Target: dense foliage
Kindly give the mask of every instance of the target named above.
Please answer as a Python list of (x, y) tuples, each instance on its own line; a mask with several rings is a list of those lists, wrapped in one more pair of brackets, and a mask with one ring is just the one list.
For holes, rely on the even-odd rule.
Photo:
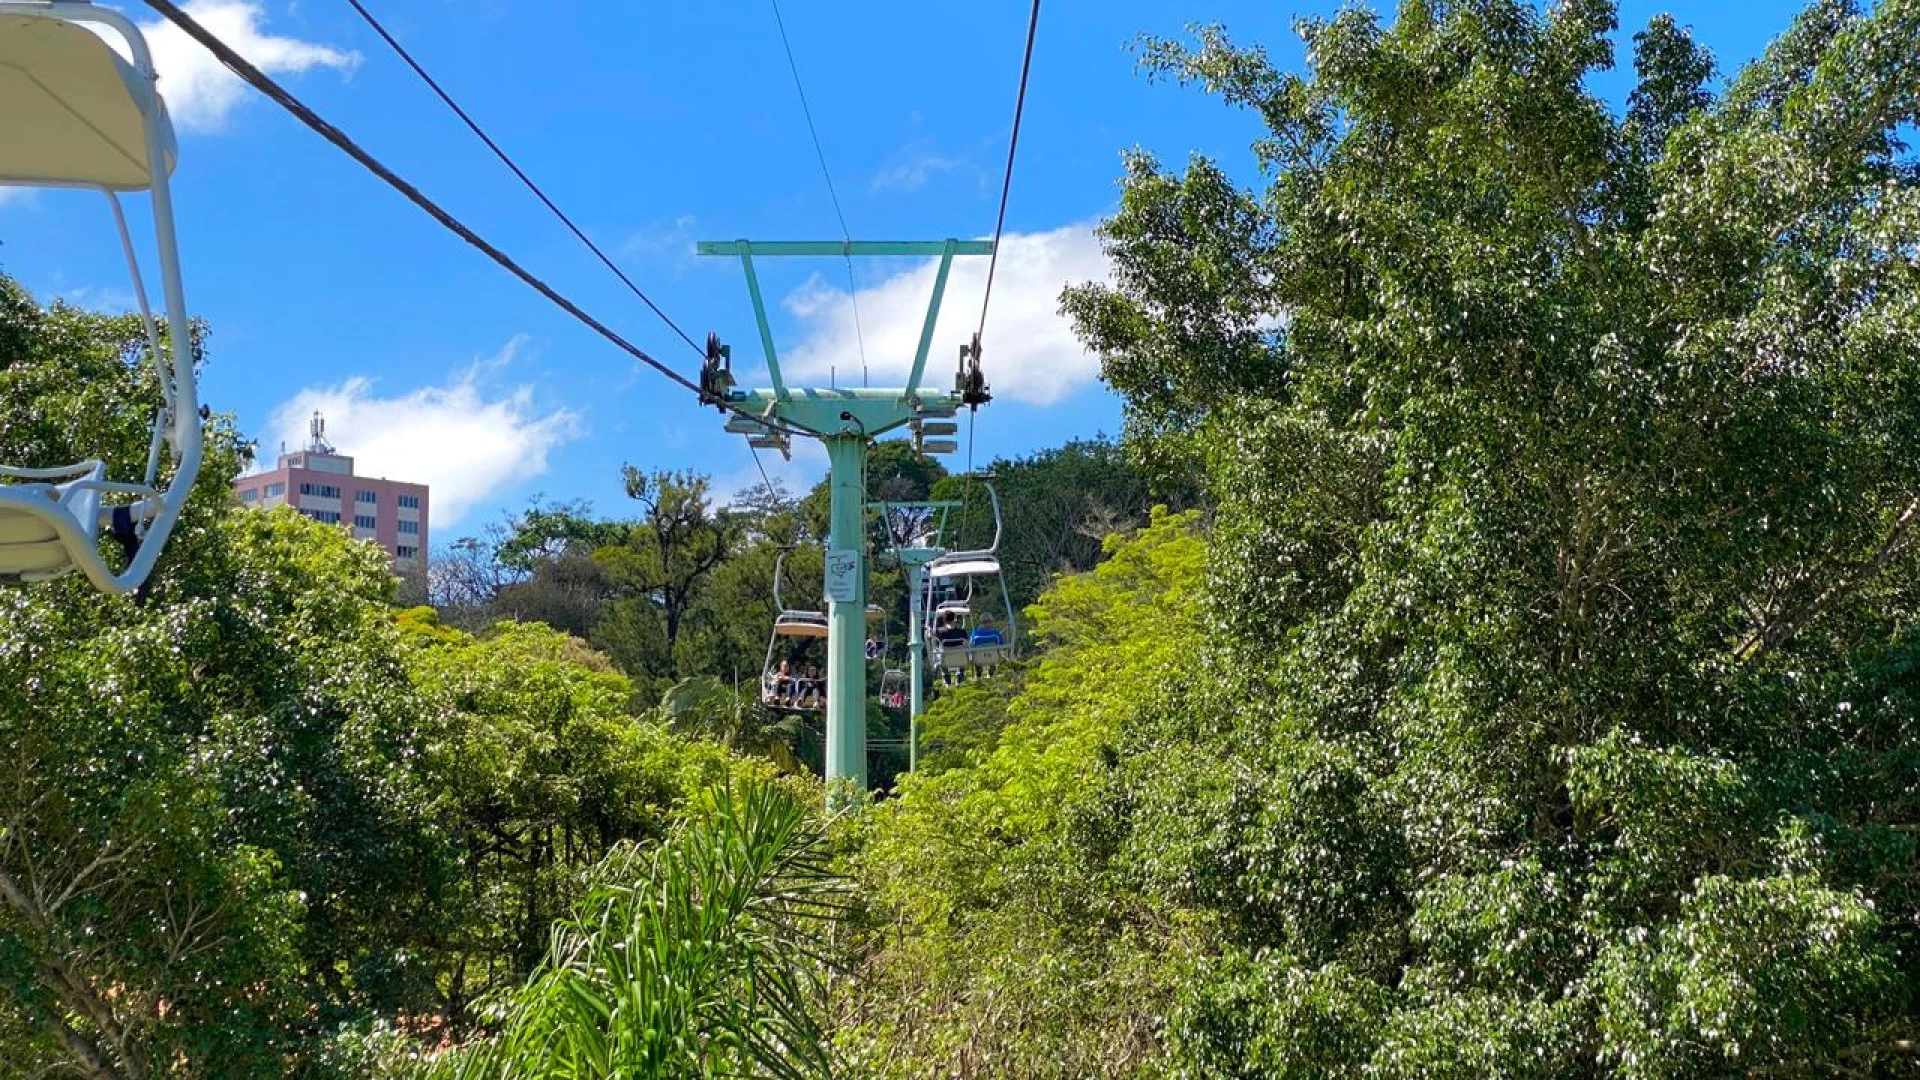
[[(882, 917), (914, 928), (874, 962), (915, 988), (904, 1011), (862, 1019), (860, 1057), (887, 1075), (1064, 1074), (1216, 1076), (1869, 1073), (1911, 1066), (1916, 997), (1915, 835), (1920, 793), (1913, 693), (1920, 348), (1920, 177), (1898, 138), (1920, 115), (1920, 5), (1820, 3), (1716, 99), (1708, 61), (1667, 18), (1635, 36), (1639, 86), (1622, 116), (1591, 96), (1586, 76), (1610, 62), (1610, 4), (1405, 3), (1391, 25), (1360, 9), (1303, 25), (1311, 68), (1295, 76), (1207, 28), (1193, 45), (1148, 41), (1148, 67), (1249, 107), (1268, 130), (1254, 149), (1267, 187), (1244, 191), (1206, 159), (1175, 175), (1136, 155), (1107, 236), (1117, 284), (1073, 290), (1067, 304), (1129, 407), (1129, 446), (1156, 469), (1203, 469), (1217, 517), (1208, 545), (1204, 648), (1159, 677), (1129, 678), (1131, 640), (1108, 643), (1105, 673), (1123, 688), (1011, 722), (984, 763), (910, 786), (869, 849), (933, 885), (921, 896), (878, 871)], [(1032, 737), (1065, 760), (1039, 783), (1005, 766)], [(1061, 732), (1115, 707), (1089, 752)], [(1036, 820), (1071, 836), (1034, 860)]]
[[(590, 641), (632, 682), (639, 706), (661, 705), (687, 729), (716, 737), (738, 750), (772, 757), (788, 770), (823, 768), (824, 735), (817, 718), (769, 716), (759, 706), (757, 692), (778, 597), (790, 608), (820, 610), (828, 489), (826, 479), (797, 499), (777, 487), (756, 487), (722, 505), (706, 476), (691, 472), (645, 472), (628, 465), (625, 482), (641, 514), (635, 517), (598, 516), (586, 504), (537, 504), (437, 553), (432, 571), (434, 604), (450, 624), (478, 628), (502, 619), (540, 622)], [(1113, 442), (1091, 440), (991, 463), (1005, 518), (1000, 552), (1017, 614), (1057, 575), (1087, 570), (1099, 559), (1104, 536), (1143, 523), (1155, 499), (1185, 509), (1200, 497), (1191, 484), (1156, 490)], [(994, 538), (994, 516), (986, 488), (976, 479), (951, 475), (902, 439), (876, 443), (867, 470), (867, 493), (877, 501), (949, 500), (944, 538), (950, 547), (987, 546)], [(907, 668), (907, 583), (878, 514), (872, 520), (869, 600), (885, 614), (871, 628), (885, 655), (869, 671), (869, 693), (877, 694), (885, 670)], [(905, 716), (876, 704), (869, 709), (870, 778), (884, 790), (907, 765)], [(1006, 619), (997, 595), (981, 608), (987, 618)]]
[[(581, 642), (540, 625), (505, 625), (478, 637), (442, 625), (434, 612), (395, 609), (396, 581), (380, 551), (290, 512), (242, 512), (229, 494), (242, 451), (223, 421), (214, 422), (209, 463), (144, 600), (103, 597), (77, 578), (0, 595), (0, 928), (0, 1075), (112, 1078), (358, 1074), (375, 1021), (435, 1039), (465, 1035), (481, 996), (517, 986), (545, 955), (553, 922), (575, 906), (580, 877), (612, 853), (659, 843), (712, 788), (769, 771), (672, 733), (664, 720), (631, 712), (631, 684)], [(143, 460), (153, 392), (133, 321), (38, 304), (0, 277), (0, 460), (70, 461), (101, 453), (120, 466)]]
[(1109, 559), (1089, 574), (1063, 580), (1030, 610), (1034, 635), (1045, 652), (1011, 701), (986, 691), (942, 697), (927, 717), (930, 740), (964, 719), (969, 729), (1000, 732), (959, 755), (945, 771), (910, 776), (866, 823), (855, 867), (869, 908), (861, 923), (870, 943), (852, 998), (843, 1003), (840, 1044), (851, 1075), (1080, 1077), (1126, 1075), (1157, 1057), (1159, 1020), (1184, 969), (1201, 945), (1197, 927), (1160, 909), (1154, 897), (1131, 884), (1158, 854), (1150, 850), (1119, 851), (1123, 791), (1114, 771), (1151, 768), (1115, 755), (1129, 717), (1179, 679), (1201, 629), (1205, 552), (1194, 515), (1159, 515), (1134, 537), (1108, 539)]

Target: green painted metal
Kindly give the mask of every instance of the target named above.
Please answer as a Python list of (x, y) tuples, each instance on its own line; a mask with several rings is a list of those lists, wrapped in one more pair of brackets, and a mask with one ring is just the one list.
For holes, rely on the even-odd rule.
[(884, 522), (889, 511), (923, 509), (937, 512), (925, 537), (933, 542), (931, 547), (895, 547), (896, 556), (907, 571), (909, 587), (908, 607), (910, 679), (909, 726), (909, 772), (918, 771), (919, 719), (925, 710), (926, 652), (924, 636), (926, 575), (925, 567), (949, 550), (939, 543), (944, 537), (949, 512), (964, 506), (963, 502), (956, 500), (930, 500), (911, 502), (877, 502), (869, 504), (869, 508), (880, 513)]
[(868, 439), (863, 433), (833, 435), (825, 439), (830, 461), (830, 510), (829, 551), (853, 552), (862, 562), (854, 596), (849, 600), (829, 600), (829, 628), (826, 715), (826, 762), (830, 793), (844, 799), (844, 792), (833, 791), (838, 780), (850, 781), (856, 791), (864, 793), (867, 785), (865, 619), (866, 597), (866, 573), (864, 545), (863, 485)]
[(907, 383), (906, 394), (911, 397), (916, 393), (920, 385), (933, 336), (941, 302), (958, 241), (950, 239), (944, 242), (944, 248), (938, 268), (928, 311)]
[(925, 671), (924, 622), (922, 616), (925, 576), (924, 564), (913, 563), (908, 566), (909, 596), (910, 700), (909, 705), (909, 773), (918, 771), (919, 720), (924, 708)]
[[(949, 415), (964, 404), (957, 392), (920, 392), (920, 381), (953, 256), (993, 254), (992, 241), (888, 241), (758, 242), (743, 240), (698, 242), (698, 254), (738, 257), (742, 261), (773, 388), (730, 391), (727, 402), (820, 437), (829, 451), (830, 522), (829, 552), (852, 552), (860, 560), (856, 598), (829, 602), (826, 777), (831, 800), (845, 801), (850, 787), (863, 798), (867, 780), (865, 714), (865, 638), (866, 572), (864, 533), (864, 468), (868, 446), (874, 438), (931, 412)], [(909, 257), (938, 255), (942, 259), (908, 387), (891, 389), (811, 388), (788, 387), (783, 379), (753, 257)], [(915, 734), (924, 678), (924, 642), (915, 650), (914, 694)]]
[(901, 389), (828, 388), (808, 388), (788, 387), (786, 398), (780, 398), (777, 391), (755, 390), (735, 394), (729, 400), (757, 413), (772, 403), (780, 418), (796, 427), (821, 435), (847, 431), (858, 431), (876, 437), (905, 425), (921, 408), (959, 407), (960, 397), (947, 391), (908, 398)]
[(698, 255), (758, 255), (770, 257), (928, 257), (947, 253), (949, 244), (953, 245), (952, 253), (962, 255), (992, 255), (994, 250), (993, 241), (750, 241), (742, 239), (730, 241), (699, 241), (695, 247)]
[(750, 252), (742, 251), (740, 254), (759, 331), (763, 346), (770, 379), (776, 396), (784, 401), (789, 395), (781, 374), (771, 329)]

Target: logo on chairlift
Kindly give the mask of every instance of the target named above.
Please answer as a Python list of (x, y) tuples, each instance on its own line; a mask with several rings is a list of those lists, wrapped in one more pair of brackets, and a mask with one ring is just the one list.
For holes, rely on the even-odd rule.
[(824, 592), (827, 600), (836, 603), (851, 603), (857, 599), (860, 567), (860, 552), (852, 550), (830, 549), (826, 554)]

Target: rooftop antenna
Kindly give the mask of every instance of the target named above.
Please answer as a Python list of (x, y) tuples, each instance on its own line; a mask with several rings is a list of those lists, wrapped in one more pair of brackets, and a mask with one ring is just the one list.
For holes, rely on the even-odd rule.
[(315, 410), (310, 421), (310, 442), (307, 450), (312, 453), (327, 454), (334, 454), (334, 449), (326, 440), (324, 436), (325, 428), (325, 418), (319, 410)]

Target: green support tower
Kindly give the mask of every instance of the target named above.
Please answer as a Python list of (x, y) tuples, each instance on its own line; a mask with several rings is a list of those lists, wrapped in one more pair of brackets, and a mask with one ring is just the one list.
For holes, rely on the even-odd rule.
[(874, 502), (868, 508), (878, 514), (893, 546), (895, 557), (906, 572), (909, 586), (907, 603), (910, 694), (909, 701), (909, 772), (918, 770), (919, 720), (925, 708), (926, 664), (925, 621), (926, 567), (948, 551), (943, 542), (948, 514), (963, 505), (959, 501)]
[[(738, 257), (742, 263), (772, 386), (764, 389), (735, 389), (731, 375), (729, 351), (711, 337), (701, 383), (704, 399), (734, 411), (726, 430), (747, 436), (751, 446), (789, 453), (792, 434), (821, 438), (829, 453), (831, 507), (825, 582), (829, 624), (826, 718), (826, 778), (831, 798), (844, 801), (851, 791), (863, 797), (867, 786), (865, 620), (867, 573), (864, 530), (864, 472), (869, 443), (882, 433), (909, 425), (919, 434), (929, 423), (949, 421), (961, 406), (976, 407), (989, 399), (981, 371), (979, 338), (961, 349), (961, 366), (952, 391), (922, 389), (922, 378), (952, 260), (957, 255), (992, 255), (993, 242), (949, 240), (929, 242), (803, 242), (701, 241), (698, 254)], [(906, 386), (892, 389), (794, 388), (784, 382), (754, 262), (755, 257), (939, 257), (933, 292)]]

